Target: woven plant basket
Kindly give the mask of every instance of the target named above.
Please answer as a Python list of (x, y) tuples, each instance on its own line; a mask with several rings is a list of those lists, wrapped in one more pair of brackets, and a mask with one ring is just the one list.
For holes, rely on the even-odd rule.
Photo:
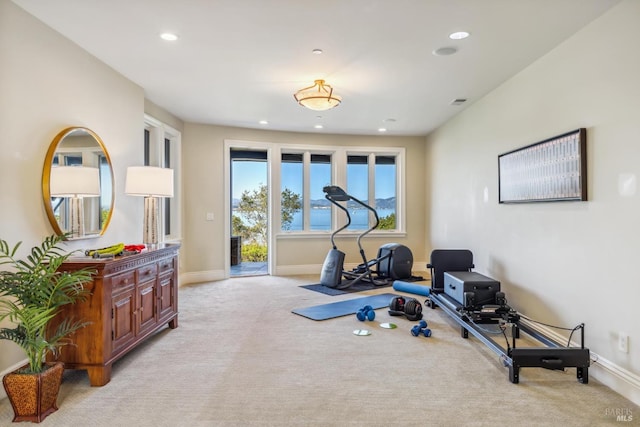
[(14, 417), (13, 422), (25, 421), (40, 422), (49, 415), (57, 410), (57, 398), (64, 370), (64, 365), (61, 361), (51, 364), (44, 372), (35, 374), (21, 373), (21, 368), (4, 376), (3, 383), (6, 392), (14, 411)]

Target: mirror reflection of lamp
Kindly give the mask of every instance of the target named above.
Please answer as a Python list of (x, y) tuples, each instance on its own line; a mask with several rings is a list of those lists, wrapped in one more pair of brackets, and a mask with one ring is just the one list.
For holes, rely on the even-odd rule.
[(100, 197), (100, 185), (99, 168), (80, 166), (59, 166), (51, 168), (50, 183), (50, 193), (52, 197), (57, 197), (68, 198), (69, 208), (69, 223), (67, 228), (72, 237), (81, 237), (85, 235), (84, 222), (84, 208), (83, 199), (86, 197)]
[(173, 197), (174, 191), (174, 184), (173, 180), (174, 176), (172, 169), (148, 166), (135, 166), (128, 167), (126, 176), (125, 191), (127, 195), (144, 197), (143, 243), (153, 246), (159, 243), (159, 198), (169, 197)]

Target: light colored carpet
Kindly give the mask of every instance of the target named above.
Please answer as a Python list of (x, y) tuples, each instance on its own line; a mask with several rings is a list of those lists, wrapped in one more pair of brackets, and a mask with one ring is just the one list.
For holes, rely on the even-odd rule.
[[(143, 345), (114, 364), (112, 381), (104, 387), (90, 387), (85, 371), (67, 371), (58, 401), (59, 410), (42, 423), (47, 426), (444, 426), (581, 426), (620, 425), (611, 411), (628, 409), (635, 417), (631, 425), (638, 425), (640, 408), (591, 378), (589, 385), (577, 383), (574, 368), (563, 372), (533, 368), (521, 369), (520, 384), (511, 384), (498, 356), (475, 338), (461, 339), (458, 326), (440, 310), (425, 309), (425, 316), (434, 335), (430, 338), (412, 336), (409, 331), (416, 322), (389, 316), (384, 308), (376, 311), (376, 321), (363, 323), (351, 316), (317, 322), (291, 313), (292, 309), (387, 292), (391, 288), (332, 297), (298, 287), (316, 281), (317, 277), (262, 277), (237, 278), (179, 288), (179, 328), (162, 330)], [(7, 399), (0, 401), (0, 426), (9, 425), (14, 414)], [(353, 329), (370, 328), (371, 336), (355, 336)], [(397, 329), (380, 329), (379, 321), (399, 324)]]

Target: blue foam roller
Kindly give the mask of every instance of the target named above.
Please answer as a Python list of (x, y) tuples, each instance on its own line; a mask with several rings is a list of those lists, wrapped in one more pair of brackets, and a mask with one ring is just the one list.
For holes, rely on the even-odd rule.
[(430, 288), (429, 286), (396, 280), (393, 284), (393, 290), (404, 292), (411, 293), (426, 296), (430, 296)]

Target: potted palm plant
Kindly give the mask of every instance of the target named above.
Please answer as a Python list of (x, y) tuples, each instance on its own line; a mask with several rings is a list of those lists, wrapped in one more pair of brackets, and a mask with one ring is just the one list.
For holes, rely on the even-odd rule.
[(0, 239), (0, 288), (0, 324), (10, 325), (0, 328), (0, 338), (12, 341), (25, 351), (29, 364), (4, 376), (3, 384), (15, 413), (13, 421), (30, 421), (39, 422), (57, 409), (57, 397), (64, 368), (62, 362), (47, 363), (47, 356), (51, 354), (54, 358), (61, 346), (72, 343), (69, 335), (88, 324), (82, 320), (68, 319), (56, 320), (57, 327), (51, 327), (51, 321), (57, 316), (62, 306), (86, 299), (89, 292), (83, 285), (92, 280), (93, 271), (87, 269), (70, 272), (61, 271), (61, 266), (74, 252), (63, 252), (59, 245), (65, 237), (54, 235), (44, 239), (40, 246), (33, 247), (25, 259), (15, 258), (21, 242), (12, 247), (4, 240)]

